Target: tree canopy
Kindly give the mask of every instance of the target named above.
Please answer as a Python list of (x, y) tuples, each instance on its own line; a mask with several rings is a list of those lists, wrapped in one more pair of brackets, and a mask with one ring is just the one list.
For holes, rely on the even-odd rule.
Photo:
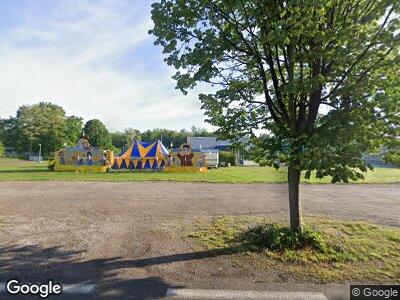
[(120, 150), (126, 148), (132, 143), (133, 139), (139, 140), (141, 139), (141, 135), (139, 130), (134, 129), (130, 128), (128, 128), (121, 132), (116, 132), (110, 133), (111, 138), (113, 146), (117, 149)]
[(37, 152), (41, 142), (44, 155), (48, 155), (52, 152), (61, 148), (64, 144), (68, 146), (75, 146), (84, 131), (87, 136), (92, 145), (106, 149), (116, 150), (118, 152), (130, 145), (133, 139), (149, 141), (154, 141), (162, 138), (165, 145), (169, 147), (172, 143), (174, 147), (178, 147), (183, 143), (185, 143), (188, 136), (213, 136), (216, 134), (203, 128), (192, 126), (189, 130), (183, 129), (179, 131), (158, 128), (145, 131), (141, 133), (138, 129), (127, 128), (122, 131), (113, 132), (109, 133), (107, 129), (101, 121), (97, 120), (91, 120), (86, 123), (84, 130), (83, 119), (77, 116), (66, 116), (63, 108), (48, 102), (41, 102), (41, 103), (30, 105), (24, 105), (19, 108), (15, 117), (0, 119), (0, 139), (6, 147), (21, 154), (29, 152)]
[(84, 132), (91, 145), (92, 146), (97, 147), (103, 149), (108, 149), (112, 148), (112, 143), (111, 138), (109, 132), (106, 127), (100, 120), (96, 119), (92, 119), (92, 120), (87, 121), (84, 127)]
[(65, 133), (66, 137), (65, 137), (67, 145), (72, 146), (76, 145), (77, 140), (81, 137), (83, 128), (83, 119), (80, 117), (75, 116), (71, 116), (66, 118), (66, 131)]
[(47, 156), (52, 151), (61, 148), (66, 141), (67, 123), (68, 117), (65, 116), (65, 112), (63, 108), (57, 105), (47, 102), (42, 102), (32, 105), (24, 105), (19, 108), (15, 117), (1, 120), (2, 133), (2, 139), (5, 145), (19, 152), (36, 152), (39, 148), (39, 144), (41, 144), (43, 153)]
[[(180, 0), (162, 0), (153, 4), (152, 17), (155, 27), (149, 32), (156, 37), (155, 44), (163, 47), (167, 64), (176, 68), (177, 87), (184, 93), (201, 81), (213, 86), (209, 93), (199, 95), (209, 123), (218, 126), (220, 134), (235, 141), (247, 135), (255, 148), (255, 158), (263, 165), (273, 165), (278, 167), (283, 163), (288, 164), (289, 195), (293, 228), (300, 228), (298, 193), (300, 173), (304, 169), (308, 178), (311, 171), (316, 171), (317, 177), (332, 176), (332, 182), (361, 179), (368, 166), (362, 159), (362, 153), (376, 150), (383, 144), (398, 152), (398, 138), (393, 133), (399, 127), (399, 93), (396, 89), (399, 85), (399, 18), (399, 1), (340, 0), (336, 1), (304, 0), (300, 1)], [(261, 140), (256, 133), (261, 130), (264, 134)]]

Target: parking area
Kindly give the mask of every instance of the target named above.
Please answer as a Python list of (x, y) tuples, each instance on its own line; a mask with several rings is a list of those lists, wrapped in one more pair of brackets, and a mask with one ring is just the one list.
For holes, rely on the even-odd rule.
[[(193, 246), (184, 239), (185, 230), (198, 220), (224, 215), (250, 215), (265, 216), (274, 220), (285, 220), (288, 214), (287, 189), (286, 184), (222, 184), (155, 182), (136, 183), (65, 182), (0, 182), (0, 282), (15, 278), (31, 282), (52, 279), (65, 283), (98, 283), (101, 295), (120, 295), (134, 292), (151, 297), (163, 296), (168, 287), (263, 290), (272, 285), (314, 284), (305, 278), (292, 278), (286, 274), (267, 269), (259, 270), (233, 267), (230, 260), (212, 255), (206, 251), (196, 251)], [(400, 227), (400, 185), (321, 185), (301, 185), (304, 214), (309, 215), (327, 215), (332, 218), (359, 220), (391, 226)]]

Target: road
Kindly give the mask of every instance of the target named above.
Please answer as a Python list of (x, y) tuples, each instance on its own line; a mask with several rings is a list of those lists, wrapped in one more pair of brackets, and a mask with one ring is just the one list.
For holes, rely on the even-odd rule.
[[(287, 186), (283, 184), (220, 184), (155, 182), (133, 183), (67, 182), (0, 182), (0, 283), (14, 277), (27, 282), (44, 282), (50, 279), (66, 284), (77, 283), (94, 283), (98, 286), (97, 293), (104, 296), (136, 295), (140, 298), (162, 297), (168, 288), (177, 287), (209, 289), (276, 290), (296, 289), (334, 292), (336, 285), (322, 287), (304, 278), (290, 278), (273, 270), (258, 270), (232, 267), (228, 259), (211, 255), (206, 251), (196, 251), (182, 237), (183, 232), (197, 220), (222, 215), (259, 215), (274, 219), (287, 219)], [(336, 185), (321, 185), (301, 185), (302, 204), (305, 215), (327, 215), (331, 217), (365, 221), (400, 227), (400, 185), (374, 185), (370, 184)]]

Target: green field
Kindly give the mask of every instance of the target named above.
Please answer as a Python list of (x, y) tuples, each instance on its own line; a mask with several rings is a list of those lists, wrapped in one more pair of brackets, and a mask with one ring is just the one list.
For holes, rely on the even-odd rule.
[[(0, 159), (0, 181), (113, 181), (117, 182), (126, 181), (171, 181), (194, 182), (213, 182), (236, 183), (280, 183), (286, 181), (286, 168), (278, 170), (268, 167), (238, 167), (222, 168), (210, 170), (206, 173), (198, 173), (200, 174), (188, 173), (182, 174), (158, 172), (154, 173), (150, 172), (145, 172), (141, 173), (137, 172), (103, 173), (82, 173), (54, 172), (47, 170), (47, 162), (31, 162), (14, 159)], [(380, 168), (376, 168), (375, 170), (367, 173), (364, 181), (357, 181), (360, 183), (400, 183), (400, 169)], [(320, 180), (313, 177), (309, 180), (302, 180), (308, 183), (329, 183), (331, 179), (327, 178)]]

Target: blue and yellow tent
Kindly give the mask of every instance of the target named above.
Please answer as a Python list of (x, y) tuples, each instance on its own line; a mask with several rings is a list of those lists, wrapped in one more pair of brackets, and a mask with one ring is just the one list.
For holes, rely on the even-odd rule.
[(112, 168), (116, 170), (120, 169), (139, 170), (163, 170), (168, 158), (169, 152), (165, 146), (159, 140), (151, 143), (134, 140), (130, 147), (124, 152), (115, 158)]

